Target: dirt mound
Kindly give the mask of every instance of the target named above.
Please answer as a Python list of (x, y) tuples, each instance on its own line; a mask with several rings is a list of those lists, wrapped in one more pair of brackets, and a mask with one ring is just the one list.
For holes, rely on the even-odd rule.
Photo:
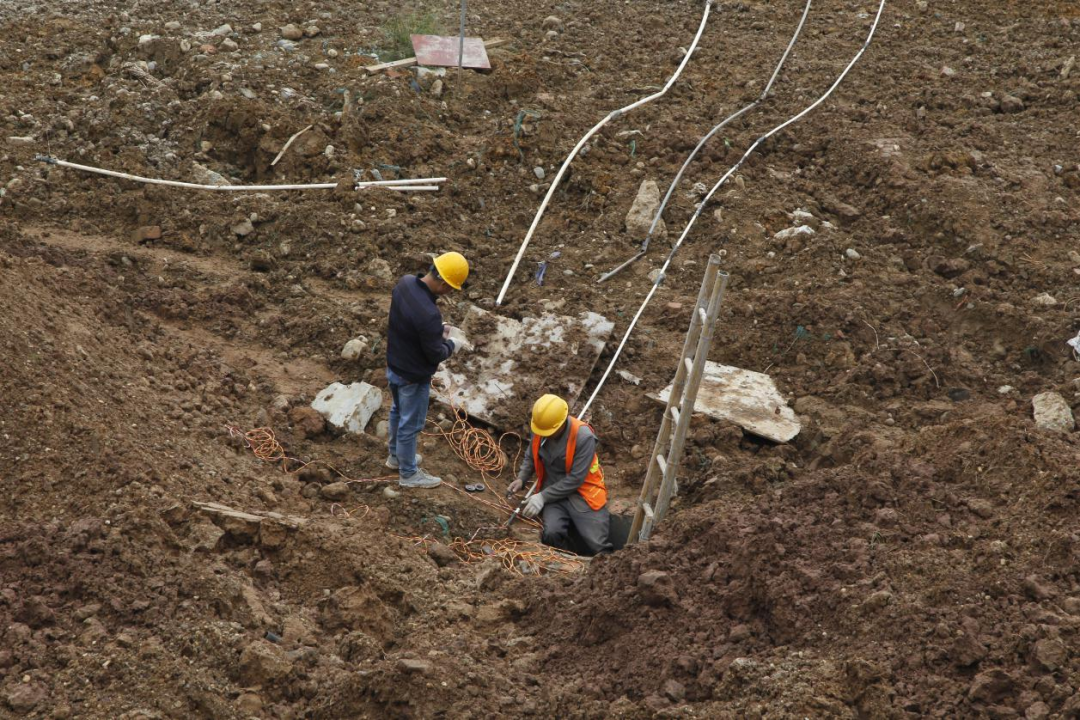
[(1023, 712), (1041, 702), (1052, 712), (1073, 713), (1080, 702), (1070, 681), (1079, 667), (1071, 649), (1080, 625), (1080, 577), (1076, 572), (1078, 544), (1070, 522), (1080, 500), (1080, 469), (1075, 468), (1076, 442), (1033, 430), (1022, 421), (977, 418), (928, 427), (916, 438), (893, 444), (865, 435), (850, 441), (859, 448), (843, 469), (820, 470), (761, 491), (712, 487), (711, 498), (676, 516), (661, 538), (594, 564), (591, 578), (569, 592), (555, 590), (535, 598), (537, 615), (553, 613), (567, 620), (545, 634), (545, 671), (567, 679), (592, 671), (610, 678), (604, 696), (641, 698), (655, 710), (684, 702), (701, 703), (712, 712), (742, 716), (782, 710), (784, 714), (845, 714), (849, 708), (862, 715), (953, 715), (960, 706), (974, 714)]

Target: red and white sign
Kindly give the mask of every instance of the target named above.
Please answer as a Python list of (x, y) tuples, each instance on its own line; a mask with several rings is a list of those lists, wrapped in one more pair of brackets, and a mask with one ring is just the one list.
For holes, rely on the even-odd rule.
[[(460, 47), (460, 37), (456, 36), (452, 37), (432, 35), (412, 35), (411, 38), (417, 64), (423, 66), (434, 66), (457, 67)], [(490, 69), (491, 67), (482, 38), (465, 37), (462, 67), (474, 69)]]

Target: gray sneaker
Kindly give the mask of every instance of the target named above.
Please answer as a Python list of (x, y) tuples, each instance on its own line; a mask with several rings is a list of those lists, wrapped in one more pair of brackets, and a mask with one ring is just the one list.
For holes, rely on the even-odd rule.
[(418, 468), (417, 472), (407, 478), (399, 478), (399, 486), (407, 488), (421, 488), (425, 489), (437, 487), (442, 483), (441, 478), (433, 476)]
[[(398, 470), (400, 466), (399, 461), (396, 455), (389, 455), (384, 465), (387, 467), (394, 470)], [(416, 452), (415, 457), (415, 462), (418, 466), (422, 460), (422, 454)]]

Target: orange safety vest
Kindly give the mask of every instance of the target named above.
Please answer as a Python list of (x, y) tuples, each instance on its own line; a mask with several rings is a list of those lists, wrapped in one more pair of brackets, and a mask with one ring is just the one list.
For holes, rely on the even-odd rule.
[[(599, 510), (605, 506), (607, 499), (607, 493), (603, 470), (599, 462), (598, 457), (595, 453), (583, 483), (578, 489), (579, 494), (583, 497), (592, 510)], [(571, 472), (575, 454), (578, 431), (584, 423), (577, 418), (569, 417), (569, 436), (566, 449), (566, 469), (567, 475)], [(532, 455), (537, 479), (536, 492), (540, 491), (544, 480), (545, 470), (539, 456), (539, 451), (542, 438), (534, 435), (532, 442)]]

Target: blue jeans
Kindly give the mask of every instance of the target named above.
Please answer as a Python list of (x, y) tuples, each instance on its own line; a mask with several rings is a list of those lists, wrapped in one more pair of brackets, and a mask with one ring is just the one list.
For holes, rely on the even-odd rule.
[(430, 381), (419, 383), (411, 383), (387, 368), (387, 377), (393, 400), (388, 423), (388, 447), (390, 455), (398, 457), (400, 477), (407, 478), (416, 473), (418, 468), (415, 459), (418, 435), (425, 426), (430, 394)]

